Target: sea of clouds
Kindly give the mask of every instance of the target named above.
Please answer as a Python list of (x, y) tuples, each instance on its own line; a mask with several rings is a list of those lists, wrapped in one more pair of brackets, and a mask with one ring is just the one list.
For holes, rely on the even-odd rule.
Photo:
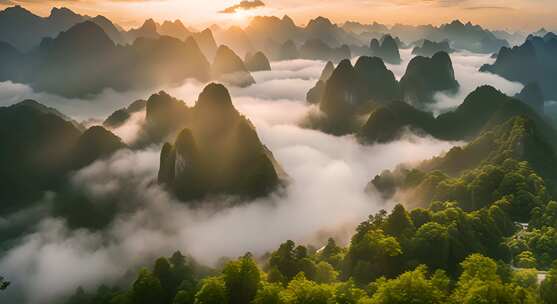
[[(215, 208), (212, 201), (204, 202), (204, 208), (192, 209), (183, 203), (176, 201), (156, 184), (160, 147), (156, 146), (137, 151), (123, 150), (104, 160), (98, 161), (72, 175), (72, 185), (100, 204), (110, 198), (117, 198), (117, 203), (135, 206), (134, 211), (122, 214), (103, 231), (70, 230), (62, 219), (50, 217), (46, 207), (30, 210), (8, 218), (0, 218), (0, 227), (25, 223), (25, 218), (34, 220), (37, 224), (23, 237), (6, 249), (0, 250), (0, 272), (13, 283), (2, 296), (10, 303), (45, 303), (72, 293), (79, 285), (92, 289), (101, 283), (112, 284), (124, 277), (133, 277), (138, 267), (161, 255), (168, 255), (177, 249), (191, 255), (200, 262), (211, 265), (223, 257), (236, 257), (248, 251), (260, 255), (272, 250), (287, 239), (317, 246), (323, 244), (330, 235), (346, 245), (357, 224), (379, 209), (389, 209), (394, 202), (386, 202), (376, 195), (364, 191), (368, 182), (382, 170), (391, 169), (400, 163), (415, 162), (435, 156), (458, 144), (410, 134), (395, 142), (368, 146), (361, 145), (353, 136), (335, 137), (315, 130), (303, 129), (297, 125), (313, 108), (305, 102), (305, 93), (314, 85), (325, 63), (320, 61), (296, 60), (273, 63), (273, 71), (253, 73), (258, 84), (245, 88), (230, 88), (234, 106), (253, 122), (262, 141), (269, 148), (290, 177), (290, 182), (284, 190), (249, 203), (229, 208)], [(0, 105), (7, 105), (30, 98), (53, 107), (78, 120), (100, 121), (117, 109), (126, 106), (136, 99), (146, 99), (154, 91), (116, 92), (109, 90), (88, 99), (70, 99), (34, 92), (28, 86), (6, 82), (0, 84)], [(454, 96), (439, 95), (435, 110), (440, 112), (457, 106), (470, 91), (480, 84), (491, 84), (509, 94), (519, 92), (520, 86), (495, 76), (477, 72), (479, 66), (490, 61), (489, 56), (461, 53), (452, 54), (457, 78), (461, 84), (461, 91)], [(196, 82), (188, 82), (180, 86), (163, 89), (192, 106), (204, 85)], [(123, 126), (113, 131), (129, 143), (133, 142), (144, 119), (144, 113), (137, 113)], [(410, 57), (409, 51), (403, 50), (404, 64), (390, 67), (399, 79)], [(48, 196), (42, 204), (49, 206)]]

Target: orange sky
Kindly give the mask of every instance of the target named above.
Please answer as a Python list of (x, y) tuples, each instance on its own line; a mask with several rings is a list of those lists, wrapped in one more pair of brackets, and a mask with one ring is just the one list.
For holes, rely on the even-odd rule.
[(252, 15), (290, 15), (298, 24), (304, 24), (311, 18), (321, 15), (328, 17), (337, 22), (352, 20), (368, 23), (375, 21), (387, 24), (401, 23), (408, 24), (441, 24), (458, 18), (464, 21), (471, 21), (490, 28), (532, 31), (540, 28), (557, 29), (557, 0), (338, 0), (263, 0), (266, 5), (260, 8), (233, 14), (223, 14), (218, 11), (237, 3), (241, 0), (0, 0), (3, 5), (20, 4), (38, 14), (47, 15), (52, 6), (65, 6), (84, 14), (94, 15), (103, 14), (125, 27), (139, 25), (144, 19), (152, 17), (157, 20), (172, 19), (181, 19), (185, 24), (200, 27), (212, 24), (246, 24)]

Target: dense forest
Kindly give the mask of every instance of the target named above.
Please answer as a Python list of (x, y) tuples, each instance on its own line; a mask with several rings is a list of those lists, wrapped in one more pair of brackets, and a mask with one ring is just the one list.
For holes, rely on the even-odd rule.
[[(198, 304), (287, 303), (360, 303), (557, 303), (557, 203), (554, 199), (552, 183), (543, 178), (545, 172), (533, 169), (537, 164), (524, 160), (525, 153), (512, 153), (518, 142), (530, 142), (530, 153), (538, 152), (538, 161), (546, 146), (538, 142), (535, 147), (529, 139), (536, 136), (536, 130), (528, 119), (517, 117), (484, 133), (466, 146), (456, 148), (444, 156), (425, 161), (415, 168), (383, 173), (372, 182), (391, 190), (411, 192), (415, 208), (409, 210), (399, 203), (390, 212), (382, 211), (372, 215), (358, 226), (349, 244), (345, 247), (338, 245), (332, 237), (322, 249), (301, 245), (289, 240), (267, 255), (255, 257), (248, 253), (234, 260), (222, 260), (215, 268), (207, 268), (176, 251), (170, 258), (161, 257), (154, 262), (154, 266), (140, 269), (131, 286), (104, 286), (93, 292), (80, 289), (64, 303), (130, 303), (194, 303)], [(478, 147), (495, 138), (498, 147), (488, 154), (482, 149), (478, 161)]]
[[(341, 25), (319, 15), (298, 26), (291, 17), (257, 16), (243, 12), (272, 4), (247, 0), (213, 13), (245, 21), (247, 27), (212, 25), (203, 30), (175, 21), (147, 19), (140, 27), (125, 29), (103, 16), (82, 15), (65, 8), (53, 8), (49, 16), (38, 16), (16, 3), (38, 6), (40, 1), (1, 1), (0, 26), (0, 243), (0, 303), (31, 304), (557, 304), (557, 35), (544, 29), (531, 33), (496, 31), (458, 20), (439, 25), (365, 24), (350, 20)], [(466, 7), (470, 12), (481, 9), (500, 10), (507, 7)], [(151, 1), (153, 8), (166, 1)], [(129, 1), (113, 0), (125, 7)]]

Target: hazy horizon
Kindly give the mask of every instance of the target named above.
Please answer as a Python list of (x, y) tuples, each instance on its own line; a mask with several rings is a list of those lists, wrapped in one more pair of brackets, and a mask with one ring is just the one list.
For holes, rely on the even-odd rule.
[(355, 0), (321, 3), (316, 0), (269, 0), (259, 3), (252, 8), (232, 10), (228, 14), (223, 11), (241, 3), (236, 0), (207, 0), (202, 7), (196, 1), (166, 0), (81, 0), (77, 1), (65, 0), (30, 1), (26, 0), (0, 0), (0, 10), (15, 5), (20, 5), (38, 15), (48, 16), (53, 7), (67, 7), (78, 13), (92, 16), (102, 15), (127, 28), (139, 26), (147, 19), (152, 18), (159, 21), (180, 19), (186, 25), (198, 28), (206, 27), (215, 24), (228, 26), (235, 25), (246, 26), (254, 16), (279, 16), (288, 15), (299, 25), (304, 25), (310, 20), (319, 16), (324, 16), (339, 24), (349, 21), (354, 21), (366, 24), (376, 22), (388, 25), (400, 24), (411, 25), (423, 25), (430, 24), (437, 26), (457, 19), (463, 22), (471, 22), (493, 30), (524, 31), (533, 31), (543, 28), (553, 30), (557, 28), (557, 20), (552, 14), (557, 8), (557, 2), (549, 0), (526, 1), (526, 0), (497, 1), (477, 0), (385, 0), (367, 1)]

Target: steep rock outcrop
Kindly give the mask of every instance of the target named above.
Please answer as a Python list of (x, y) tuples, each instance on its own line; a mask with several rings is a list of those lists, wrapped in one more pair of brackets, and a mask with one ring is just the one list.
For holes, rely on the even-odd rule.
[(385, 62), (393, 64), (400, 64), (401, 59), (397, 43), (395, 39), (390, 35), (385, 35), (381, 38), (381, 42), (376, 39), (372, 39), (370, 43), (370, 47), (371, 55), (380, 58)]
[(245, 87), (255, 83), (255, 81), (249, 72), (241, 58), (229, 48), (227, 46), (221, 45), (217, 50), (212, 67), (212, 73), (214, 78), (235, 86)]
[(271, 67), (270, 63), (268, 59), (263, 52), (259, 51), (254, 54), (248, 53), (245, 58), (245, 64), (246, 68), (250, 71), (270, 71)]
[(177, 137), (174, 144), (165, 144), (161, 152), (161, 164), (159, 172), (159, 182), (164, 185), (180, 199), (186, 201), (209, 195), (229, 194), (244, 197), (255, 197), (267, 194), (279, 185), (279, 169), (275, 168), (275, 163), (270, 152), (260, 141), (254, 128), (248, 120), (237, 112), (225, 87), (218, 84), (209, 84), (199, 96), (197, 103), (191, 110), (191, 118)]
[(455, 78), (454, 71), (450, 57), (446, 52), (438, 52), (431, 58), (419, 56), (413, 58), (410, 62), (403, 77), (399, 80), (404, 100), (409, 103), (417, 105), (421, 105), (434, 102), (433, 97), (436, 92), (457, 92), (459, 85)]

